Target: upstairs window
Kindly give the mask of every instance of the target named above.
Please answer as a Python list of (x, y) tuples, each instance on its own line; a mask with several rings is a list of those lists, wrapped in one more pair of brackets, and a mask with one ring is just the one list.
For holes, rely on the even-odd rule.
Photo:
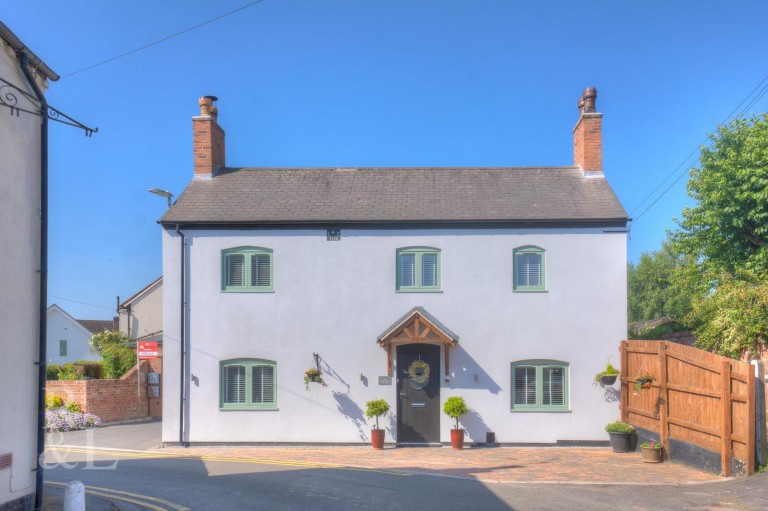
[(276, 396), (276, 362), (259, 359), (238, 359), (221, 362), (220, 371), (220, 390), (221, 396), (220, 409), (276, 409), (277, 405)]
[(539, 247), (529, 246), (514, 249), (513, 264), (514, 283), (513, 287), (515, 291), (545, 291), (545, 251)]
[(440, 253), (438, 249), (423, 247), (397, 249), (397, 275), (396, 290), (402, 292), (429, 292), (440, 291), (441, 287), (440, 269)]
[(511, 367), (512, 401), (511, 411), (565, 411), (569, 410), (568, 389), (568, 364), (563, 362), (544, 360), (540, 361), (523, 361), (512, 363)]
[(222, 290), (230, 292), (273, 292), (273, 255), (272, 250), (254, 247), (241, 247), (222, 251)]

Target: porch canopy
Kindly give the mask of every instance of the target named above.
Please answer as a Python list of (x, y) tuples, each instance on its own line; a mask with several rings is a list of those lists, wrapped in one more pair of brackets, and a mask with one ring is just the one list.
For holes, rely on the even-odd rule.
[(455, 348), (460, 338), (430, 314), (423, 307), (417, 306), (407, 313), (388, 328), (377, 338), (377, 343), (387, 351), (387, 375), (392, 377), (392, 346), (397, 345), (421, 343), (430, 344), (442, 344), (444, 352), (444, 366), (445, 376), (449, 376), (449, 348)]

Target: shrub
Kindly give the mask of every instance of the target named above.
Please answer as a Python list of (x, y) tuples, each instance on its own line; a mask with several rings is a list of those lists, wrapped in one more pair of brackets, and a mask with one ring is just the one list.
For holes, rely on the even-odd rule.
[(62, 408), (57, 410), (50, 410), (45, 412), (45, 426), (47, 431), (52, 432), (63, 432), (84, 429), (97, 426), (101, 424), (101, 419), (93, 414), (76, 412)]
[(454, 396), (448, 398), (444, 404), (443, 410), (446, 415), (456, 420), (456, 429), (459, 429), (459, 417), (469, 412), (469, 410), (463, 398), (458, 396)]
[(106, 378), (119, 378), (129, 370), (136, 364), (136, 351), (126, 345), (117, 344), (103, 347), (101, 354), (104, 360), (103, 365)]
[(630, 424), (620, 421), (617, 421), (610, 423), (605, 426), (605, 432), (623, 433), (630, 434), (634, 432), (634, 427)]
[(376, 428), (374, 429), (379, 429), (378, 418), (386, 414), (390, 410), (390, 405), (383, 399), (375, 399), (377, 400), (368, 401), (366, 404), (366, 417), (370, 419), (371, 418), (376, 417)]
[(59, 395), (53, 394), (46, 394), (45, 399), (46, 409), (51, 409), (58, 408), (62, 407), (64, 403), (63, 399)]
[(78, 412), (82, 413), (82, 409), (80, 405), (76, 402), (70, 402), (65, 405), (66, 409), (72, 412)]
[(72, 364), (76, 367), (81, 367), (83, 371), (83, 377), (90, 379), (102, 379), (103, 377), (104, 369), (101, 361), (91, 361), (83, 360), (81, 361), (77, 361)]
[(84, 371), (82, 367), (77, 366), (73, 363), (67, 363), (62, 366), (59, 375), (59, 380), (80, 380), (84, 379)]
[(61, 366), (57, 365), (47, 365), (46, 370), (46, 380), (59, 380), (61, 370)]

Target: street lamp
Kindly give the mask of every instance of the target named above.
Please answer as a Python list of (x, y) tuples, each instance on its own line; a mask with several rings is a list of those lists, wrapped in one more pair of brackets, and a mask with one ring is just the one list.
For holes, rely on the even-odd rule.
[(159, 196), (167, 198), (168, 203), (168, 207), (170, 208), (172, 204), (172, 200), (170, 199), (174, 196), (173, 195), (172, 193), (166, 190), (162, 190), (157, 188), (153, 188), (148, 190), (148, 192), (155, 194)]

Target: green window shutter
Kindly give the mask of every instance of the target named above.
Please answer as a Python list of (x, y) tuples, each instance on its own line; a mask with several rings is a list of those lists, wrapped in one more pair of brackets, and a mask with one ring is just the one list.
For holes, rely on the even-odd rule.
[(241, 287), (245, 285), (245, 254), (230, 254), (226, 256), (226, 287)]
[(253, 403), (275, 403), (275, 398), (274, 366), (265, 365), (256, 365), (252, 367), (252, 399)]
[(397, 265), (396, 290), (404, 292), (431, 292), (440, 291), (440, 250), (426, 247), (411, 247), (397, 250)]
[(240, 247), (222, 251), (222, 290), (230, 292), (273, 292), (273, 275), (272, 250), (255, 247)]
[(558, 406), (564, 405), (564, 371), (563, 367), (542, 367), (543, 381), (542, 390), (543, 394), (542, 405), (547, 406), (551, 405)]
[(399, 283), (399, 287), (413, 287), (416, 283), (416, 255), (411, 253), (407, 254), (400, 254), (399, 258), (400, 260)]
[(225, 367), (224, 371), (225, 397), (224, 402), (227, 404), (246, 404), (245, 366), (241, 365), (230, 365)]
[(67, 340), (60, 340), (60, 356), (62, 357), (66, 357), (67, 355)]
[(529, 360), (511, 363), (512, 411), (564, 412), (569, 410), (568, 383), (569, 363), (547, 360)]
[(438, 283), (438, 258), (436, 253), (426, 253), (422, 255), (422, 276), (421, 283), (422, 287), (435, 287)]
[(544, 250), (537, 247), (530, 247), (522, 247), (514, 250), (513, 261), (514, 270), (513, 273), (514, 283), (513, 287), (515, 291), (543, 291), (546, 289), (545, 284)]
[(251, 287), (262, 287), (266, 288), (271, 287), (271, 258), (269, 254), (253, 254), (251, 257)]
[(535, 367), (520, 366), (514, 369), (514, 405), (536, 405), (536, 372)]
[(225, 410), (275, 410), (277, 406), (276, 385), (276, 364), (271, 361), (256, 359), (239, 359), (220, 362), (221, 379), (220, 398), (220, 409)]

